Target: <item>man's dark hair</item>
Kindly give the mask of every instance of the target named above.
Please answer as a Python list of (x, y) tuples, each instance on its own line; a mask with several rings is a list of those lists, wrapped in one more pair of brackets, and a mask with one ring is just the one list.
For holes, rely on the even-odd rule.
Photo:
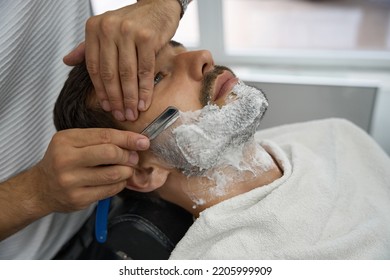
[(97, 104), (92, 104), (92, 100), (96, 100), (91, 95), (93, 92), (93, 85), (84, 62), (76, 66), (71, 70), (67, 79), (59, 95), (54, 108), (54, 123), (57, 130), (61, 130), (73, 128), (111, 128), (122, 129), (110, 114), (106, 112)]

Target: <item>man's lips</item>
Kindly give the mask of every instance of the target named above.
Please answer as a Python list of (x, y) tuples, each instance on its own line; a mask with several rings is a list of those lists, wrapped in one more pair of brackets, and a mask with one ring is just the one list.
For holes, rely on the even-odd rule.
[(217, 77), (213, 93), (213, 97), (212, 99), (214, 102), (221, 98), (225, 97), (228, 93), (230, 93), (233, 87), (237, 84), (238, 80), (238, 78), (234, 76), (234, 74), (229, 71), (225, 70), (224, 72)]

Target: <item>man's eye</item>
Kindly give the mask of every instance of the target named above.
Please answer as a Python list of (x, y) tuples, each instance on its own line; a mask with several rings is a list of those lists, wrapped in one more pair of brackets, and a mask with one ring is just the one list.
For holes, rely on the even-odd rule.
[(156, 86), (164, 77), (164, 75), (160, 72), (159, 72), (155, 75), (154, 80), (154, 85)]

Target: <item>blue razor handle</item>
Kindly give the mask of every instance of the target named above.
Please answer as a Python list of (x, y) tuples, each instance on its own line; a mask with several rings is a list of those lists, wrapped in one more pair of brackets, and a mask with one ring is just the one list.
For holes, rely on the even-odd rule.
[(98, 202), (95, 220), (95, 237), (98, 243), (103, 243), (106, 241), (107, 237), (107, 233), (108, 215), (110, 204), (111, 198), (108, 198), (101, 200)]

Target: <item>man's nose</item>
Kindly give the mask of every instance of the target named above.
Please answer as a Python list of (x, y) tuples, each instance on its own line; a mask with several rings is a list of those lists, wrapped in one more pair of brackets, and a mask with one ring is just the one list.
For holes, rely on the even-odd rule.
[(201, 50), (199, 51), (195, 51), (187, 52), (186, 54), (187, 56), (185, 60), (188, 68), (189, 73), (192, 78), (196, 80), (202, 80), (205, 74), (210, 71), (213, 70), (214, 64), (213, 58), (211, 53), (209, 51), (205, 50)]

